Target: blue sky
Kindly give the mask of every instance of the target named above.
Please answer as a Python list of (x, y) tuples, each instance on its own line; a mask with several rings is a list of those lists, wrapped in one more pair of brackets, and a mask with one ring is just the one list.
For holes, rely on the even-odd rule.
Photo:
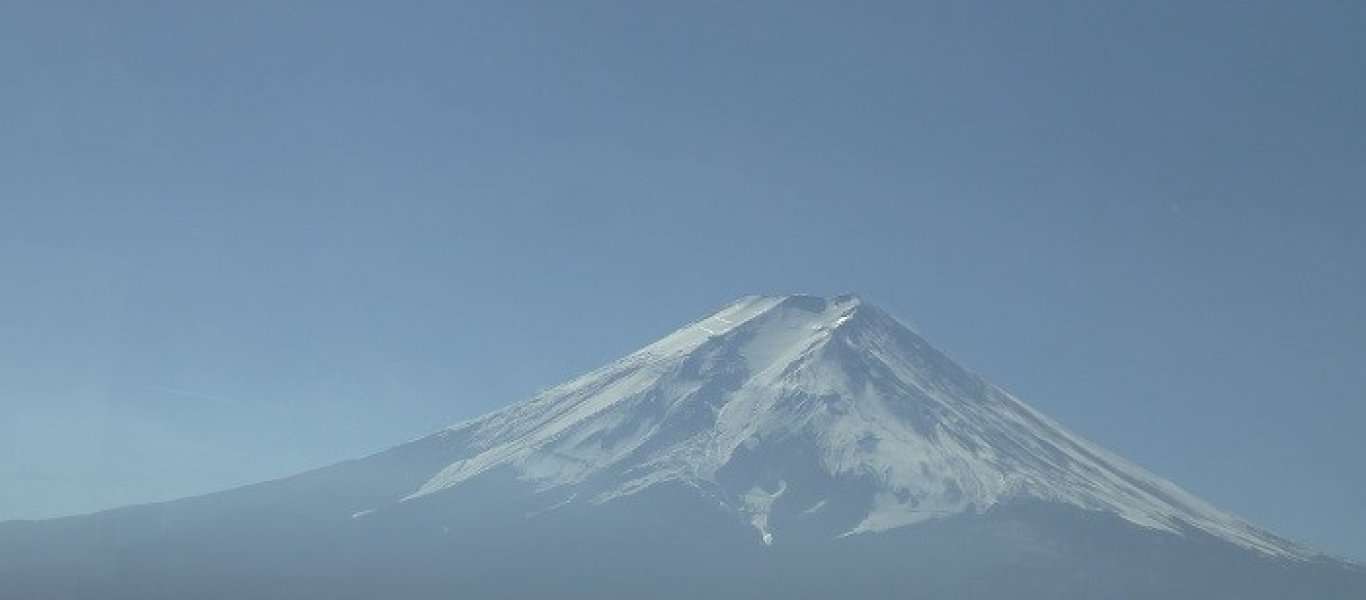
[(13, 4), (0, 28), (0, 440), (0, 518), (40, 517), (211, 491), (371, 452), (514, 401), (619, 356), (745, 293), (857, 293), (910, 323), (959, 360), (1099, 443), (1272, 530), (1329, 551), (1366, 559), (1366, 316), (1366, 46), (1366, 9), (1355, 3), (837, 3), (388, 3), (72, 4)]

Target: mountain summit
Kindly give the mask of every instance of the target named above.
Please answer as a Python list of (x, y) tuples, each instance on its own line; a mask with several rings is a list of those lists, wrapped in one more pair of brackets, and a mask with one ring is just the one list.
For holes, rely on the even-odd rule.
[(522, 402), (368, 457), (278, 480), (200, 497), (53, 521), (0, 523), (0, 598), (366, 598), (462, 594), (469, 597), (858, 598), (1016, 597), (1021, 598), (1366, 598), (1366, 574), (1360, 567), (1319, 555), (1249, 524), (1082, 438), (945, 356), (897, 320), (858, 297), (747, 296), (623, 358)]

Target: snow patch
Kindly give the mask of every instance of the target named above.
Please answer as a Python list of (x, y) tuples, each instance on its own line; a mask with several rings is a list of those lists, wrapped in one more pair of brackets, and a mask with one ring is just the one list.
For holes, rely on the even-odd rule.
[(785, 481), (779, 480), (776, 491), (770, 493), (758, 486), (753, 487), (742, 496), (743, 509), (751, 515), (751, 523), (760, 534), (762, 542), (766, 545), (773, 545), (773, 536), (768, 527), (768, 519), (773, 503), (788, 489)]

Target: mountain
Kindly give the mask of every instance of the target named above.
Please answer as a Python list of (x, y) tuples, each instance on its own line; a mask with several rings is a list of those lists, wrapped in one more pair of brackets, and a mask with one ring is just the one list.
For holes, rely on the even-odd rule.
[(375, 455), (275, 481), (196, 498), (56, 520), (0, 524), (0, 598), (354, 598), (454, 595), (485, 597), (825, 598), (1009, 597), (1014, 598), (1366, 598), (1366, 569), (1301, 547), (1226, 513), (1077, 435), (956, 363), (890, 316), (856, 297), (756, 296), (742, 299), (611, 364), (543, 392), (534, 398)]

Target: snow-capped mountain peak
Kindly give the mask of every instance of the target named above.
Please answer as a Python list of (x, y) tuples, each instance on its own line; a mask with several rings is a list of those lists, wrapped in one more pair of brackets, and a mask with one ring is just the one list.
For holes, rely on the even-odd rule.
[(786, 525), (813, 519), (829, 524), (833, 536), (880, 531), (950, 515), (983, 511), (1011, 499), (1036, 499), (1112, 513), (1140, 526), (1177, 533), (1197, 530), (1273, 556), (1302, 557), (1305, 551), (1216, 509), (1171, 484), (1073, 434), (1004, 391), (959, 366), (892, 317), (855, 296), (747, 296), (619, 360), (542, 393), (531, 400), (452, 427), (438, 435), (464, 445), (459, 457), (407, 496), (409, 501), (453, 488), (495, 468), (507, 467), (549, 495), (601, 504), (666, 483), (682, 483), (704, 493), (752, 523), (763, 543), (780, 543)]

